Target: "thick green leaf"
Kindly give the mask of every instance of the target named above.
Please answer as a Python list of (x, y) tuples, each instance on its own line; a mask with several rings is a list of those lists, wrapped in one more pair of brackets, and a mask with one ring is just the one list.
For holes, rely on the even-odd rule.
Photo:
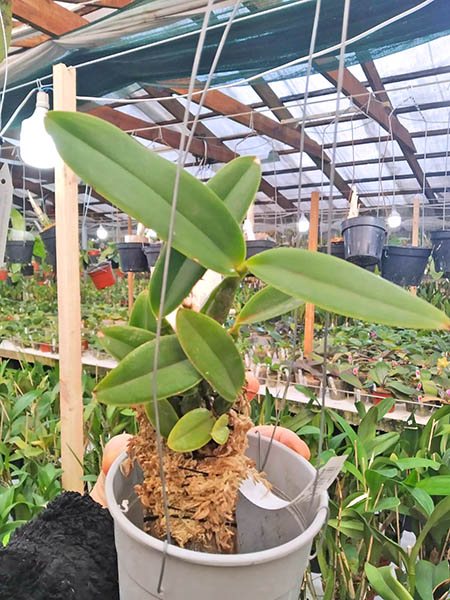
[(155, 333), (157, 329), (157, 323), (151, 308), (148, 290), (144, 290), (139, 294), (134, 303), (129, 320), (129, 325), (132, 326), (148, 330)]
[(102, 329), (98, 337), (101, 344), (106, 351), (119, 361), (133, 350), (141, 345), (155, 339), (155, 334), (148, 330), (130, 326), (111, 326)]
[(439, 470), (441, 466), (440, 464), (432, 460), (424, 458), (416, 457), (409, 458), (400, 458), (394, 461), (395, 465), (401, 470), (423, 468), (430, 468), (435, 470)]
[[(425, 560), (420, 560), (417, 562), (416, 569), (417, 577), (416, 590), (420, 600), (434, 600), (433, 590), (441, 583), (447, 581), (450, 577), (450, 571), (448, 561), (443, 561), (437, 565)], [(437, 595), (438, 599), (440, 596), (438, 593)]]
[(389, 449), (394, 447), (398, 442), (400, 438), (400, 434), (393, 432), (383, 434), (379, 435), (372, 439), (367, 441), (365, 445), (366, 450), (368, 455), (377, 456), (384, 453)]
[(214, 319), (219, 323), (224, 323), (228, 315), (241, 281), (240, 277), (227, 277), (213, 290), (201, 310), (202, 313)]
[(433, 500), (429, 494), (423, 490), (417, 487), (413, 487), (409, 486), (404, 486), (414, 499), (416, 505), (420, 507), (424, 513), (428, 516), (432, 514), (435, 507)]
[[(107, 404), (128, 406), (145, 403), (152, 401), (154, 381), (153, 372), (153, 365), (156, 339), (137, 348), (128, 354), (96, 387), (94, 391), (96, 399)], [(197, 384), (201, 380), (201, 376), (192, 365), (183, 351), (175, 335), (161, 337), (159, 348), (159, 356), (157, 376), (156, 380), (157, 398), (162, 399), (181, 393)]]
[[(167, 240), (173, 194), (177, 165), (148, 150), (116, 127), (94, 116), (73, 112), (53, 111), (46, 116), (46, 129), (54, 140), (60, 155), (82, 180), (91, 185), (114, 205), (146, 226), (155, 230), (161, 239)], [(205, 267), (227, 275), (233, 274), (235, 270), (245, 260), (245, 243), (238, 224), (230, 212), (213, 191), (183, 169), (181, 174), (174, 228), (173, 247), (183, 254), (199, 262)]]
[(356, 318), (406, 328), (433, 329), (450, 329), (450, 318), (434, 307), (400, 287), (349, 262), (322, 253), (292, 248), (277, 248), (260, 253), (250, 258), (246, 263), (250, 271), (261, 279), (287, 294), (301, 298), (330, 311)]
[(170, 449), (179, 452), (191, 452), (202, 447), (211, 440), (211, 434), (215, 421), (215, 419), (211, 412), (205, 408), (197, 408), (184, 415), (176, 424), (171, 431), (167, 442)]
[(228, 439), (230, 431), (228, 427), (229, 418), (228, 414), (223, 414), (218, 418), (213, 427), (211, 431), (211, 436), (214, 441), (218, 444), (222, 445), (226, 443)]
[(273, 287), (269, 285), (259, 291), (245, 304), (237, 318), (237, 323), (241, 325), (246, 324), (250, 324), (267, 320), (289, 312), (303, 305), (304, 301), (298, 298), (287, 295)]
[(390, 567), (385, 567), (377, 568), (366, 562), (365, 571), (369, 582), (375, 591), (385, 600), (413, 600), (413, 597), (409, 593), (398, 581), (393, 575)]
[(178, 338), (184, 351), (194, 366), (218, 393), (227, 400), (234, 401), (243, 386), (245, 375), (244, 366), (239, 352), (230, 335), (213, 319), (201, 313), (189, 310), (182, 309), (178, 311), (176, 325)]
[(416, 485), (416, 487), (425, 491), (431, 495), (435, 495), (450, 496), (450, 475), (440, 475), (432, 477), (423, 479), (419, 481)]
[[(160, 430), (162, 437), (168, 438), (171, 431), (179, 419), (177, 414), (170, 402), (166, 399), (158, 400), (158, 410)], [(154, 403), (151, 401), (145, 405), (146, 413), (155, 430), (156, 428), (155, 414), (154, 407)]]
[(247, 156), (234, 159), (221, 168), (209, 181), (207, 185), (211, 189), (221, 198), (237, 222), (241, 223), (254, 199), (260, 185), (261, 179), (261, 167), (259, 159), (252, 156)]
[[(193, 287), (201, 278), (205, 274), (206, 269), (198, 263), (191, 260), (176, 250), (171, 249), (163, 315), (167, 315), (178, 307), (181, 303), (189, 294)], [(159, 315), (166, 249), (165, 246), (160, 254), (151, 277), (150, 284), (150, 300), (153, 312)]]
[[(227, 207), (238, 223), (242, 221), (258, 190), (261, 177), (261, 169), (258, 161), (253, 157), (249, 156), (235, 159), (226, 165), (208, 181), (207, 186), (214, 191)], [(168, 282), (163, 315), (169, 314), (186, 298), (197, 281), (203, 276), (205, 268), (175, 250), (171, 250), (168, 277)], [(152, 307), (155, 314), (159, 314), (165, 252), (162, 252), (154, 270), (150, 286)]]

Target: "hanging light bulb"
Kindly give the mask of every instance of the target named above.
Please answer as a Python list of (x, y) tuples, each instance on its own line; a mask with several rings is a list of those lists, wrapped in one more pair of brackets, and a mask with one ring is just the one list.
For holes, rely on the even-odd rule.
[(57, 156), (57, 151), (53, 140), (46, 130), (44, 124), (44, 119), (49, 109), (49, 97), (47, 93), (42, 91), (38, 91), (35, 110), (32, 116), (22, 122), (20, 134), (20, 155), (23, 162), (36, 168), (45, 169), (55, 168)]
[(309, 231), (310, 225), (309, 221), (303, 212), (302, 213), (298, 223), (298, 231), (301, 233), (305, 233)]
[(402, 220), (401, 216), (394, 206), (387, 220), (387, 223), (390, 229), (395, 229), (401, 226)]
[(97, 230), (96, 234), (98, 239), (100, 240), (104, 240), (107, 239), (108, 235), (108, 231), (105, 229), (103, 225), (100, 225)]

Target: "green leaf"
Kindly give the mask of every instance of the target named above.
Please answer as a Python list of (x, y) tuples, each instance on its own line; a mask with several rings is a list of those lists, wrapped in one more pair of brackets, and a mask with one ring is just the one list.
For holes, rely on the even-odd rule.
[(375, 512), (376, 511), (389, 510), (394, 510), (400, 505), (400, 501), (398, 498), (392, 497), (385, 497), (380, 500), (374, 507)]
[[(94, 389), (94, 393), (97, 400), (106, 404), (127, 406), (145, 403), (152, 401), (154, 381), (153, 372), (153, 365), (156, 340), (152, 340), (130, 352)], [(201, 380), (201, 376), (191, 363), (184, 353), (175, 335), (161, 337), (159, 348), (159, 357), (156, 381), (157, 398), (161, 399), (182, 393), (195, 385)]]
[(450, 495), (450, 475), (439, 475), (420, 480), (416, 485), (416, 487), (425, 491), (431, 495), (439, 495), (446, 496)]
[(176, 324), (178, 337), (184, 351), (194, 366), (218, 393), (227, 400), (234, 401), (244, 384), (245, 373), (243, 363), (239, 352), (230, 335), (214, 320), (201, 313), (189, 310), (182, 309), (177, 312)]
[(222, 445), (226, 443), (228, 439), (230, 431), (228, 427), (229, 419), (228, 414), (223, 414), (218, 418), (213, 427), (211, 431), (211, 437), (217, 444)]
[[(177, 168), (176, 164), (148, 150), (116, 127), (94, 116), (73, 112), (52, 111), (47, 116), (45, 122), (47, 130), (54, 140), (61, 157), (83, 181), (92, 186), (115, 206), (147, 227), (154, 229), (162, 240), (167, 240), (173, 196), (173, 189)], [(245, 259), (245, 243), (238, 224), (230, 212), (214, 192), (186, 171), (182, 169), (177, 204), (173, 241), (173, 247), (186, 256), (197, 261), (205, 267), (230, 276)]]
[(237, 318), (237, 323), (240, 325), (261, 322), (273, 318), (291, 311), (303, 305), (304, 301), (294, 297), (287, 295), (271, 286), (266, 286), (254, 295), (245, 305)]
[[(204, 274), (206, 270), (203, 266), (191, 260), (176, 250), (171, 249), (164, 307), (162, 315), (167, 315), (177, 308), (181, 303), (189, 294), (194, 286), (201, 278)], [(160, 309), (161, 293), (166, 252), (166, 247), (164, 247), (161, 252), (154, 269), (150, 282), (150, 300), (153, 312), (157, 315)]]
[(390, 567), (385, 567), (377, 568), (366, 562), (365, 571), (369, 582), (375, 591), (385, 600), (413, 600), (413, 597), (409, 593), (397, 580), (393, 575)]
[(390, 432), (388, 433), (379, 435), (372, 439), (367, 441), (365, 445), (367, 455), (372, 456), (378, 456), (384, 453), (389, 449), (393, 448), (398, 442), (400, 438), (400, 434), (395, 432)]
[(352, 373), (350, 373), (346, 371), (342, 371), (339, 373), (339, 377), (345, 382), (354, 387), (361, 389), (362, 385), (362, 384), (359, 378)]
[[(417, 579), (416, 590), (421, 600), (434, 600), (433, 590), (441, 583), (447, 581), (450, 576), (450, 571), (448, 562), (444, 561), (437, 565), (435, 565), (428, 561), (422, 560), (418, 560), (416, 567)], [(440, 597), (438, 593), (436, 597)]]
[(417, 457), (413, 457), (409, 458), (400, 458), (392, 462), (401, 470), (411, 469), (426, 468), (430, 468), (435, 470), (439, 470), (441, 465), (434, 461), (429, 459)]
[(157, 323), (150, 304), (149, 295), (149, 290), (144, 290), (139, 294), (134, 303), (129, 320), (129, 325), (150, 331), (156, 333), (157, 327)]
[[(217, 194), (227, 207), (238, 223), (242, 221), (259, 187), (261, 176), (261, 171), (258, 161), (253, 157), (239, 157), (226, 165), (208, 181), (207, 186)], [(163, 315), (169, 314), (187, 297), (193, 287), (206, 271), (203, 267), (175, 250), (171, 250), (168, 277), (168, 282)], [(155, 267), (150, 286), (152, 307), (155, 314), (159, 314), (165, 251), (163, 251)]]
[(400, 287), (359, 267), (335, 257), (317, 252), (291, 248), (277, 248), (260, 253), (250, 258), (246, 263), (250, 271), (261, 279), (287, 294), (301, 298), (327, 310), (352, 317), (399, 327), (425, 329), (450, 329), (450, 318), (434, 307)]
[(19, 398), (14, 404), (11, 413), (10, 418), (12, 422), (34, 402), (36, 401), (38, 397), (42, 394), (41, 390), (32, 390)]
[[(162, 437), (168, 438), (171, 431), (178, 421), (179, 419), (177, 413), (167, 398), (158, 401), (158, 409), (160, 430)], [(145, 405), (145, 410), (148, 417), (156, 431), (154, 404), (153, 400)]]
[(211, 440), (211, 434), (215, 421), (215, 419), (211, 412), (205, 408), (197, 408), (184, 415), (176, 424), (171, 431), (167, 442), (170, 449), (179, 452), (191, 452), (202, 447)]
[(215, 192), (219, 198), (221, 198), (237, 222), (241, 223), (254, 199), (259, 188), (261, 180), (261, 167), (259, 159), (252, 156), (246, 156), (234, 159), (221, 168), (208, 182), (208, 187)]
[(98, 338), (103, 348), (116, 359), (120, 360), (126, 356), (130, 352), (141, 345), (154, 339), (156, 334), (148, 330), (130, 326), (111, 326), (102, 329)]
[(200, 312), (214, 319), (219, 323), (224, 323), (228, 315), (241, 281), (240, 277), (227, 277), (213, 290), (202, 308)]
[(404, 486), (413, 497), (416, 503), (423, 511), (427, 516), (430, 516), (435, 508), (434, 503), (430, 495), (426, 491), (416, 487), (409, 486)]

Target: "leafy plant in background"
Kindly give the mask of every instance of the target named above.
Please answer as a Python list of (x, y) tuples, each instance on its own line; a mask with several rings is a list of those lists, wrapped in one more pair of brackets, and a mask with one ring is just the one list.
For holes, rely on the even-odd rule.
[[(111, 405), (143, 404), (150, 422), (155, 423), (153, 396), (157, 399), (161, 432), (167, 441), (169, 459), (175, 462), (179, 459), (169, 453), (196, 452), (209, 444), (208, 453), (227, 443), (230, 433), (228, 425), (243, 408), (244, 365), (234, 339), (238, 337), (241, 326), (275, 317), (308, 301), (328, 310), (354, 317), (404, 327), (450, 329), (450, 318), (401, 289), (350, 264), (330, 256), (291, 248), (280, 248), (267, 251), (245, 260), (245, 245), (240, 225), (259, 187), (261, 172), (259, 163), (250, 156), (229, 162), (205, 186), (186, 171), (181, 172), (172, 239), (173, 249), (169, 261), (167, 293), (163, 301), (161, 292), (166, 249), (162, 251), (150, 283), (149, 294), (144, 293), (137, 303), (129, 325), (111, 330), (103, 329), (104, 342), (121, 363), (93, 390), (97, 399)], [(47, 116), (46, 125), (64, 161), (88, 184), (96, 188), (117, 207), (156, 232), (163, 241), (168, 239), (176, 165), (145, 149), (114, 126), (92, 116), (73, 113), (52, 112)], [(211, 269), (225, 276), (221, 284), (213, 291), (200, 312), (182, 309), (177, 312), (176, 333), (165, 324), (161, 341), (155, 340), (156, 318), (162, 319), (180, 305), (206, 270)], [(223, 327), (242, 279), (249, 271), (268, 285), (244, 305), (229, 333)], [(152, 472), (147, 462), (145, 475), (151, 480)], [(243, 453), (230, 448), (231, 456)], [(142, 427), (147, 430), (148, 422), (141, 420)], [(153, 366), (156, 360), (158, 368), (154, 377)], [(173, 480), (168, 476), (169, 494)]]
[[(323, 600), (364, 600), (371, 597), (370, 587), (385, 600), (428, 600), (447, 598), (449, 589), (450, 464), (450, 451), (448, 447), (450, 407), (446, 406), (438, 410), (423, 429), (412, 420), (404, 425), (402, 431), (382, 433), (378, 431), (380, 421), (393, 404), (393, 399), (386, 399), (366, 412), (363, 403), (358, 403), (361, 421), (358, 427), (351, 426), (346, 419), (331, 409), (326, 409), (323, 463), (334, 455), (348, 455), (344, 468), (336, 483), (330, 488), (330, 514), (327, 527), (321, 539), (316, 542), (317, 559), (310, 568), (305, 580), (302, 598), (318, 598), (312, 585), (311, 572), (320, 572), (323, 586)], [(320, 418), (320, 405), (313, 393), (303, 388), (312, 400), (307, 405), (287, 404), (278, 416), (280, 424), (299, 434), (310, 446), (313, 457), (317, 456)], [(275, 423), (277, 402), (267, 391), (261, 402), (253, 401), (252, 417), (255, 424)], [(404, 548), (402, 533), (407, 530), (415, 534), (410, 551)], [(391, 562), (393, 567), (383, 567)]]

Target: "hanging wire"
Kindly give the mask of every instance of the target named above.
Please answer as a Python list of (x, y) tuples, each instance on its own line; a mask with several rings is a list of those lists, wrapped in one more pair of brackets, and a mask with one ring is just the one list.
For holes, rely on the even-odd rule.
[(153, 368), (153, 401), (155, 417), (155, 424), (164, 510), (166, 525), (166, 537), (160, 575), (156, 592), (161, 593), (166, 563), (168, 546), (171, 542), (170, 525), (170, 519), (167, 492), (162, 439), (160, 429), (156, 379), (158, 370), (160, 340), (161, 336), (163, 307), (164, 307), (167, 287), (171, 246), (173, 238), (176, 209), (180, 179), (188, 152), (193, 139), (198, 118), (201, 112), (203, 103), (224, 45), (241, 0), (236, 0), (234, 7), (224, 31), (222, 38), (217, 49), (201, 99), (193, 125), (189, 133), (189, 137), (186, 139), (187, 124), (193, 92), (204, 44), (209, 20), (214, 0), (208, 0), (207, 8), (205, 13), (192, 68), (188, 94), (184, 112), (183, 127), (181, 135), (176, 175), (174, 185), (167, 243), (163, 271), (159, 314), (158, 315)]
[[(321, 10), (321, 0), (316, 0), (316, 4), (315, 13), (310, 43), (307, 73), (303, 106), (303, 117), (300, 136), (300, 147), (298, 181), (297, 224), (300, 218), (301, 208), (302, 177), (303, 171), (303, 155), (305, 139), (305, 123), (306, 111), (309, 94), (309, 87), (312, 70), (312, 64), (316, 42)], [(270, 454), (276, 430), (279, 424), (281, 416), (287, 401), (287, 396), (290, 383), (293, 374), (296, 361), (296, 353), (299, 330), (299, 312), (297, 307), (294, 312), (294, 327), (292, 347), (292, 356), (289, 364), (286, 384), (285, 384), (282, 398), (277, 411), (275, 425), (261, 467), (263, 471)], [(296, 247), (298, 248), (300, 244), (300, 232), (297, 232)]]
[(2, 122), (3, 108), (6, 89), (8, 80), (9, 64), (8, 49), (8, 45), (4, 20), (3, 11), (0, 7), (0, 19), (2, 31), (2, 35), (5, 55), (4, 61), (5, 67), (5, 72), (3, 84), (3, 88), (0, 101), (0, 127), (2, 126)]
[(447, 131), (446, 144), (445, 165), (444, 170), (445, 184), (443, 198), (443, 212), (442, 229), (445, 229), (446, 214), (447, 192), (448, 184), (447, 186), (448, 178), (448, 164), (449, 152), (450, 130), (450, 110), (448, 116)]

